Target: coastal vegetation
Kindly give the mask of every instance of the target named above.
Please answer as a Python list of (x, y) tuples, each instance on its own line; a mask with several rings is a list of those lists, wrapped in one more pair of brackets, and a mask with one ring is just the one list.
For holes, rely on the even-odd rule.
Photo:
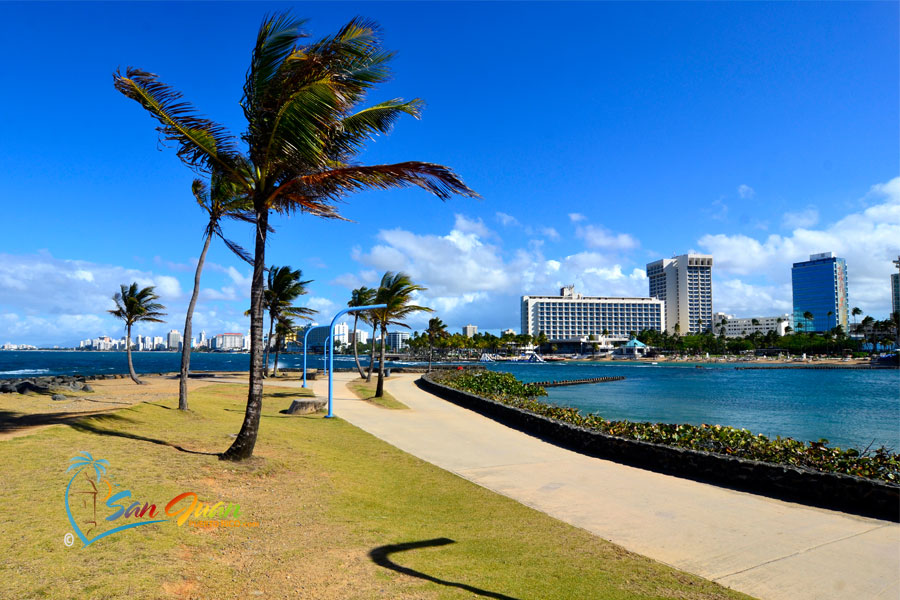
[(388, 133), (393, 123), (403, 115), (418, 116), (422, 108), (421, 100), (390, 100), (359, 110), (368, 90), (388, 79), (391, 53), (382, 49), (376, 24), (357, 17), (332, 35), (302, 46), (304, 20), (294, 19), (288, 12), (267, 16), (259, 29), (243, 89), (241, 104), (248, 128), (239, 138), (229, 133), (225, 127), (205, 117), (175, 89), (161, 82), (155, 74), (132, 67), (114, 74), (115, 89), (142, 105), (159, 123), (160, 140), (176, 145), (178, 157), (193, 169), (206, 173), (217, 172), (234, 184), (251, 205), (256, 223), (251, 296), (250, 382), (244, 419), (238, 436), (220, 458), (239, 461), (251, 457), (257, 440), (263, 394), (263, 301), (266, 242), (271, 211), (287, 214), (302, 213), (322, 218), (341, 219), (336, 203), (348, 194), (362, 190), (419, 187), (444, 200), (456, 195), (477, 196), (450, 168), (437, 164), (413, 161), (384, 165), (362, 166), (354, 160), (374, 135)]
[[(356, 308), (372, 304), (376, 290), (364, 286), (354, 289), (351, 293), (351, 298), (346, 305), (350, 308)], [(357, 330), (360, 317), (360, 312), (353, 312), (354, 318), (352, 334), (352, 341), (355, 364), (361, 378), (365, 378), (365, 374), (360, 364), (359, 357), (359, 346)]]
[(774, 439), (742, 429), (718, 425), (675, 424), (605, 420), (599, 415), (583, 413), (576, 408), (553, 405), (536, 399), (547, 394), (540, 386), (523, 383), (510, 374), (487, 371), (462, 370), (437, 373), (432, 378), (441, 384), (500, 402), (542, 416), (613, 436), (748, 459), (794, 466), (804, 469), (858, 476), (900, 485), (900, 455), (888, 448), (863, 449), (831, 447), (826, 439), (806, 442), (778, 437)]
[(369, 312), (368, 318), (380, 328), (380, 355), (375, 397), (380, 398), (384, 393), (384, 384), (385, 352), (387, 328), (392, 325), (409, 328), (405, 321), (407, 317), (418, 312), (432, 312), (431, 308), (412, 304), (415, 294), (428, 289), (420, 285), (413, 283), (408, 275), (402, 272), (395, 273), (388, 271), (383, 276), (374, 298), (374, 305), (386, 305), (386, 308), (374, 309)]
[[(277, 373), (277, 363), (281, 340), (293, 330), (293, 318), (308, 319), (317, 312), (313, 309), (294, 305), (295, 300), (308, 293), (307, 286), (311, 281), (302, 281), (302, 270), (292, 270), (289, 266), (278, 267), (273, 265), (268, 268), (267, 283), (263, 296), (263, 308), (268, 312), (270, 319), (270, 325), (264, 359), (264, 376), (268, 376), (269, 353), (271, 348), (275, 347), (276, 352), (273, 376)], [(276, 338), (272, 338), (276, 328), (276, 324), (279, 328)]]
[(113, 297), (116, 308), (107, 312), (124, 321), (126, 330), (126, 350), (129, 375), (136, 384), (142, 384), (135, 373), (132, 360), (131, 343), (131, 331), (134, 324), (141, 322), (163, 322), (162, 317), (166, 316), (164, 305), (154, 302), (160, 297), (154, 293), (154, 285), (139, 289), (138, 284), (135, 282), (130, 285), (122, 284), (119, 291)]
[[(631, 553), (604, 540), (411, 456), (338, 418), (327, 420), (320, 414), (297, 416), (280, 415), (301, 390), (266, 389), (263, 413), (267, 426), (254, 459), (238, 463), (218, 461), (216, 452), (234, 431), (234, 416), (246, 400), (246, 385), (191, 383), (191, 411), (178, 412), (174, 382), (168, 381), (168, 399), (141, 403), (112, 413), (82, 417), (0, 443), (1, 506), (18, 508), (0, 517), (11, 534), (0, 539), (5, 598), (284, 598), (300, 596), (320, 599), (494, 597), (562, 599), (747, 598), (719, 585)], [(159, 504), (185, 491), (241, 507), (240, 519), (260, 524), (252, 528), (201, 528), (164, 522), (114, 534), (82, 550), (63, 546), (63, 535), (71, 530), (61, 503), (70, 457), (83, 449), (108, 463), (106, 474), (114, 482), (132, 491), (134, 500)], [(394, 544), (439, 539), (381, 559)], [(22, 411), (35, 404), (24, 397), (17, 409), (7, 395), (4, 410)], [(98, 501), (98, 522), (112, 512)]]

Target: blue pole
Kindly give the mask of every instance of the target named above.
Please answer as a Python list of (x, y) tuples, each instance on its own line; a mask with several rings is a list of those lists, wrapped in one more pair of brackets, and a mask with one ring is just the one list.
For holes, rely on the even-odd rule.
[(322, 325), (324, 326), (319, 326), (311, 327), (307, 329), (304, 336), (303, 355), (303, 379), (302, 388), (306, 388), (307, 355), (307, 344), (308, 336), (311, 331), (315, 329), (325, 328), (329, 326)]
[[(378, 305), (371, 305), (344, 309), (336, 314), (331, 321), (329, 332), (329, 339), (333, 340), (334, 326), (338, 318), (347, 313), (378, 309), (388, 308), (386, 304), (380, 304)], [(333, 347), (329, 355), (328, 380), (328, 412), (325, 418), (333, 418)], [(329, 345), (332, 345), (330, 341)]]

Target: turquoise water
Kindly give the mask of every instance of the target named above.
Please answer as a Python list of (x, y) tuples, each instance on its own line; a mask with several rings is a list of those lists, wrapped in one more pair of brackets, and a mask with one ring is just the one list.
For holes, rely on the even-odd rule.
[[(618, 363), (588, 364), (551, 364), (497, 363), (488, 365), (493, 370), (508, 370), (524, 381), (554, 380), (625, 375), (624, 381), (549, 389), (549, 401), (612, 419), (729, 425), (772, 436), (781, 435), (803, 440), (827, 439), (833, 444), (845, 447), (887, 446), (900, 451), (900, 370), (735, 370), (731, 365), (711, 365), (701, 370), (689, 365), (657, 365)], [(128, 369), (124, 352), (8, 352), (0, 352), (0, 379), (43, 375), (125, 373)], [(191, 365), (194, 370), (248, 370), (248, 354), (193, 354)], [(180, 354), (173, 352), (134, 353), (135, 370), (141, 373), (180, 370)], [(302, 367), (302, 355), (287, 355), (281, 361), (283, 367)], [(352, 368), (353, 357), (336, 356), (335, 367)], [(321, 355), (309, 358), (309, 367), (321, 367)]]
[(803, 440), (827, 439), (834, 445), (860, 448), (886, 446), (900, 452), (900, 370), (808, 370), (796, 369), (736, 370), (732, 365), (711, 365), (699, 370), (692, 365), (653, 366), (645, 364), (528, 364), (507, 363), (489, 368), (510, 371), (523, 381), (541, 381), (625, 375), (624, 381), (562, 387), (548, 389), (548, 401), (561, 405), (572, 406), (611, 420), (653, 421), (677, 423), (729, 425), (773, 437), (777, 435)]

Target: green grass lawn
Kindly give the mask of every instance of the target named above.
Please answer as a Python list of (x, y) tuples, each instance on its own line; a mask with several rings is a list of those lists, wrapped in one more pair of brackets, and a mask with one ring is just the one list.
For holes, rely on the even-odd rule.
[(375, 398), (376, 382), (374, 381), (368, 383), (361, 379), (352, 381), (347, 384), (349, 389), (359, 398), (373, 403), (384, 408), (393, 409), (409, 409), (406, 405), (396, 399), (384, 388), (382, 398)]
[[(634, 554), (410, 456), (337, 418), (280, 415), (297, 394), (273, 387), (264, 403), (260, 435), (254, 458), (244, 463), (221, 462), (213, 453), (225, 450), (242, 424), (246, 386), (213, 384), (191, 392), (189, 413), (175, 411), (177, 393), (168, 401), (139, 404), (110, 414), (96, 415), (0, 442), (0, 525), (4, 534), (0, 540), (0, 598), (335, 598), (516, 598), (520, 599), (645, 598), (738, 598), (743, 596)], [(121, 531), (85, 547), (64, 545), (64, 535), (72, 531), (64, 506), (68, 460), (83, 450), (110, 462), (106, 473), (117, 491), (131, 489), (134, 501), (156, 503), (160, 510), (177, 494), (194, 491), (202, 501), (240, 504), (240, 520), (259, 523), (259, 527), (204, 529), (167, 522)], [(110, 528), (102, 519), (113, 511), (98, 501), (98, 532)], [(70, 502), (81, 523), (87, 509), (75, 499)]]

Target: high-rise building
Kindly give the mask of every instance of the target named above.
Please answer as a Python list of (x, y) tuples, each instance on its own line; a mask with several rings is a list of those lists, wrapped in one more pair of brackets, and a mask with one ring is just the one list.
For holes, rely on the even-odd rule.
[(153, 349), (158, 350), (165, 349), (165, 344), (163, 336), (153, 336)]
[(335, 343), (345, 344), (349, 344), (349, 324), (345, 322), (340, 323), (336, 323), (334, 327), (334, 339)]
[(349, 343), (353, 343), (355, 341), (362, 344), (366, 344), (369, 339), (369, 332), (358, 328), (355, 335), (353, 331), (348, 332), (348, 337)]
[(601, 336), (616, 340), (628, 340), (631, 332), (638, 333), (643, 330), (664, 330), (666, 325), (665, 304), (662, 300), (650, 298), (588, 297), (574, 292), (574, 285), (561, 288), (559, 296), (523, 296), (521, 302), (521, 332), (535, 337), (542, 332), (552, 341), (586, 341), (592, 337), (598, 340)]
[(462, 328), (462, 332), (466, 337), (471, 338), (477, 333), (477, 326), (469, 324), (470, 325), (466, 325)]
[(223, 333), (215, 336), (215, 350), (220, 351), (242, 351), (244, 343), (243, 335), (239, 333)]
[(711, 329), (713, 316), (711, 274), (714, 258), (710, 255), (687, 254), (668, 259), (663, 259), (647, 264), (647, 274), (649, 282), (649, 296), (665, 302), (666, 326), (669, 333), (674, 333), (677, 324), (680, 334), (698, 333)]
[[(792, 268), (793, 326), (795, 330), (806, 332), (826, 332), (839, 325), (843, 327), (844, 331), (848, 331), (848, 295), (847, 268), (845, 260), (834, 256), (832, 252), (811, 254), (808, 261), (794, 263)], [(812, 314), (812, 319), (808, 319), (804, 316), (807, 312)]]
[(182, 339), (181, 333), (176, 330), (171, 330), (167, 335), (167, 348), (170, 350), (178, 350)]
[(205, 347), (208, 346), (206, 334), (205, 330), (201, 330), (199, 337), (199, 341), (198, 345), (201, 347)]
[(892, 314), (900, 312), (900, 274), (896, 273), (891, 275), (892, 301)]
[(386, 346), (393, 351), (397, 351), (401, 350), (405, 347), (410, 336), (409, 332), (403, 331), (397, 331), (393, 332), (388, 332), (386, 338)]

